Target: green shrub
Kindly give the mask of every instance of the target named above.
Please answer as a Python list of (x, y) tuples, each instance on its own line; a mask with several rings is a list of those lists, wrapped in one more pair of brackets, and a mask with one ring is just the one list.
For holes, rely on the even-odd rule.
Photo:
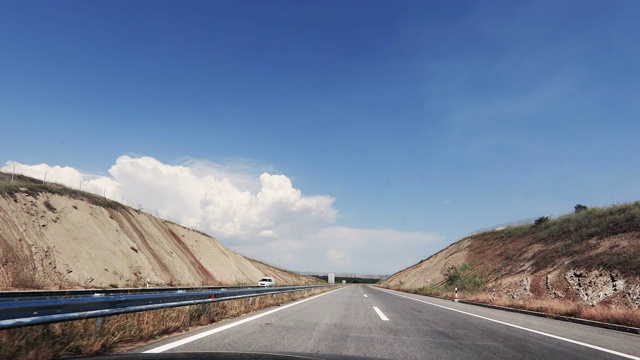
[(541, 216), (534, 221), (534, 226), (539, 226), (545, 223), (549, 222), (549, 220), (550, 220), (548, 216)]
[(584, 211), (585, 211), (589, 208), (587, 206), (579, 204), (578, 204), (574, 206), (574, 212), (577, 213)]
[(474, 272), (469, 264), (464, 263), (459, 267), (451, 266), (444, 271), (445, 283), (445, 288), (450, 291), (456, 288), (460, 291), (476, 291), (480, 289), (483, 283), (482, 279)]

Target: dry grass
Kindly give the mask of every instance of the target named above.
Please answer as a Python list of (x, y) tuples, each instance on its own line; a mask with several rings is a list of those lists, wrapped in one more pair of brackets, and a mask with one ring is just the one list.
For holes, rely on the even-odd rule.
[[(595, 306), (591, 306), (587, 304), (570, 300), (552, 299), (536, 299), (532, 298), (524, 299), (514, 299), (507, 296), (484, 292), (466, 293), (460, 292), (459, 298), (469, 301), (538, 312), (554, 316), (560, 316), (573, 317), (577, 318), (640, 328), (640, 310), (624, 306), (618, 306), (603, 304)], [(425, 286), (425, 287), (414, 289), (409, 289), (397, 287), (384, 287), (395, 290), (422, 295), (439, 297), (449, 299), (454, 299), (454, 292), (447, 289), (441, 286)]]
[(600, 306), (594, 307), (582, 307), (576, 317), (586, 319), (603, 322), (623, 325), (640, 328), (640, 314), (638, 310), (624, 307)]
[(181, 331), (186, 331), (193, 327), (206, 325), (269, 307), (281, 304), (327, 291), (330, 288), (322, 288), (283, 294), (262, 296), (251, 299), (242, 299), (199, 305), (112, 316), (105, 318), (101, 327), (96, 327), (97, 319), (91, 319), (22, 328), (0, 331), (0, 359), (45, 359), (106, 354), (117, 348), (143, 341), (156, 339), (161, 336)]
[(486, 293), (464, 295), (466, 300), (518, 309), (534, 311), (556, 316), (564, 316), (615, 324), (640, 328), (640, 311), (626, 306), (602, 305), (592, 306), (582, 303), (569, 300), (553, 299), (512, 299), (505, 296), (498, 296)]

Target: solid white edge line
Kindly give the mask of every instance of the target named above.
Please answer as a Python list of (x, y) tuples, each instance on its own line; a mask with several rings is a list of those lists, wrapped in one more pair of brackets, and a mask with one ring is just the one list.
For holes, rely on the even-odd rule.
[(564, 341), (575, 344), (594, 349), (627, 358), (636, 360), (640, 360), (640, 357), (638, 357), (608, 349), (570, 339), (535, 330), (509, 323), (489, 318), (474, 314), (459, 310), (436, 304), (426, 301), (395, 293), (390, 291), (379, 289), (390, 294), (401, 297), (420, 302), (445, 309), (456, 312), (490, 321), (504, 325), (527, 331), (541, 335)]
[(197, 340), (208, 336), (234, 327), (251, 321), (271, 314), (285, 309), (333, 292), (347, 288), (343, 287), (331, 291), (319, 294), (315, 296), (294, 302), (260, 314), (225, 325), (192, 336), (161, 346), (142, 352), (145, 353), (160, 353), (171, 349)]
[(389, 320), (382, 312), (379, 308), (374, 306), (373, 308), (378, 315), (381, 319), (381, 320), (385, 321), (389, 321)]

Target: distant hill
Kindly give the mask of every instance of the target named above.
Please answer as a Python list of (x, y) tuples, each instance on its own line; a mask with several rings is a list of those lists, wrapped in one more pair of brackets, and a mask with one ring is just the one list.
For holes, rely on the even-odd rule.
[(62, 185), (47, 183), (23, 176), (16, 176), (12, 183), (10, 174), (0, 173), (0, 290), (19, 289), (50, 289), (124, 287), (161, 286), (254, 285), (263, 276), (274, 276), (278, 284), (295, 284), (320, 283), (318, 279), (279, 269), (252, 259), (248, 259), (224, 247), (214, 238), (202, 233), (153, 216), (96, 195), (68, 188)]
[(465, 238), (424, 260), (381, 281), (380, 286), (433, 294), (451, 294), (456, 286), (466, 297), (473, 293), (478, 299), (483, 297), (490, 302), (502, 297), (514, 300), (559, 300), (592, 305), (604, 305), (628, 307), (636, 310), (640, 305), (640, 202), (601, 208), (588, 208), (576, 205), (576, 212), (555, 219), (539, 218), (533, 223), (481, 232)]

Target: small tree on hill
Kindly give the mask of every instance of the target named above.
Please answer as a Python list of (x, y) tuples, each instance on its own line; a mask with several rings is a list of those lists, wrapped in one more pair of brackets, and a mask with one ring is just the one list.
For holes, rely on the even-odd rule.
[(579, 204), (578, 204), (574, 206), (575, 213), (579, 213), (579, 212), (587, 210), (588, 208), (587, 206)]
[(542, 216), (538, 218), (534, 221), (534, 226), (538, 226), (543, 224), (549, 221), (549, 217), (547, 216)]

